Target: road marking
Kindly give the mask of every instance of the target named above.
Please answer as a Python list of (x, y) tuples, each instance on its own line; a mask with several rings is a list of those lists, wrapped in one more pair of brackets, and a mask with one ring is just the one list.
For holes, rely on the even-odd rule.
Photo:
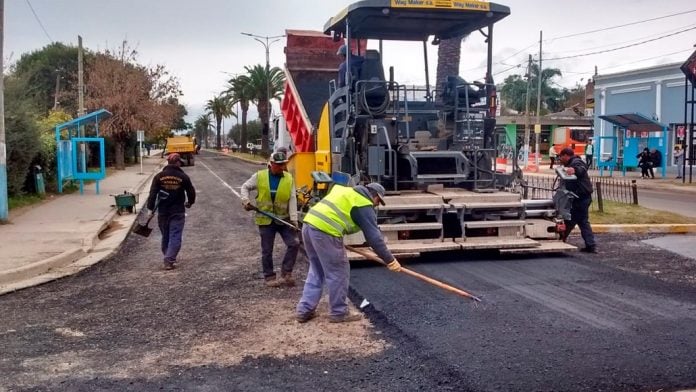
[(239, 198), (241, 199), (241, 195), (231, 186), (220, 177), (209, 167), (204, 163), (199, 161), (199, 165), (200, 164), (206, 168), (209, 172), (221, 182), (223, 186), (227, 187), (231, 192)]

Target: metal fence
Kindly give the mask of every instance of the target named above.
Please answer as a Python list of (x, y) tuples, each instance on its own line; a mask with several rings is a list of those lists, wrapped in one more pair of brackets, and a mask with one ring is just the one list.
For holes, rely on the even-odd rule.
[[(631, 204), (638, 204), (638, 196), (636, 180), (617, 179), (606, 177), (591, 177), (594, 189), (592, 196), (597, 203), (599, 210), (603, 210), (603, 201), (607, 200), (620, 203)], [(524, 199), (551, 199), (555, 188), (559, 186), (556, 176), (533, 175), (524, 177), (526, 184), (518, 188)]]

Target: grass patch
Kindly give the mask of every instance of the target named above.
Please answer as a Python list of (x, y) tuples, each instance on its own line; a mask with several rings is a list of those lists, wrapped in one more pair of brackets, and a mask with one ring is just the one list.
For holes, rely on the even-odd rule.
[(33, 194), (28, 194), (30, 195), (14, 196), (8, 198), (8, 205), (10, 210), (27, 206), (39, 203), (43, 200), (43, 197)]
[(636, 205), (620, 203), (608, 201), (604, 201), (604, 212), (598, 212), (596, 200), (590, 210), (590, 222), (593, 224), (673, 224), (696, 223), (696, 219), (669, 212), (651, 209)]

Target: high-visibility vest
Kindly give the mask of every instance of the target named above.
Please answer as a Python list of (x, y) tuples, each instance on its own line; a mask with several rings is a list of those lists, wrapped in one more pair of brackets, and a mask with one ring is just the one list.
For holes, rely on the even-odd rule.
[(345, 234), (350, 234), (357, 233), (360, 229), (351, 218), (350, 212), (352, 208), (356, 207), (373, 206), (373, 201), (350, 187), (346, 187), (339, 185), (334, 185), (328, 195), (310, 209), (304, 217), (303, 222), (308, 224), (325, 233), (335, 237), (341, 237)]
[[(259, 210), (270, 213), (277, 216), (282, 219), (287, 219), (289, 216), (289, 201), (291, 196), (293, 183), (291, 174), (285, 171), (278, 185), (275, 196), (275, 201), (271, 197), (270, 178), (269, 169), (264, 169), (257, 172), (257, 190), (256, 205)], [(272, 219), (257, 212), (255, 219), (256, 225), (268, 225), (272, 223)]]

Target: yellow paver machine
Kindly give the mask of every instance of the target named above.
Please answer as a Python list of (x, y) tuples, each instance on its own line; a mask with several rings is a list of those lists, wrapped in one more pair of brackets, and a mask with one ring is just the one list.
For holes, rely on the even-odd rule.
[[(496, 91), (492, 76), (493, 25), (510, 14), (509, 7), (482, 1), (414, 0), (365, 0), (350, 5), (328, 21), (321, 32), (287, 30), (285, 95), (282, 103), (283, 121), (292, 142), (290, 171), (294, 174), (305, 208), (323, 196), (332, 183), (353, 184), (380, 182), (387, 190), (386, 205), (378, 208), (379, 224), (394, 254), (419, 254), (423, 252), (477, 249), (491, 249), (506, 253), (531, 253), (568, 251), (576, 248), (559, 240), (563, 222), (552, 200), (525, 200), (513, 189), (521, 177), (519, 170), (500, 174), (496, 169), (496, 147), (494, 143)], [(470, 83), (455, 75), (448, 75), (440, 85), (430, 85), (427, 45), (469, 35), (469, 41), (479, 36), (487, 43), (486, 73), (482, 80)], [(421, 85), (407, 85), (394, 79), (394, 66), (385, 73), (381, 52), (384, 41), (408, 41), (422, 43), (415, 53), (408, 54), (408, 62), (423, 61), (424, 81)], [(341, 60), (336, 51), (344, 44), (348, 44), (345, 83), (338, 83), (337, 72)], [(346, 239), (348, 244), (362, 244), (361, 233)], [(398, 55), (402, 58), (408, 53), (400, 48)]]

